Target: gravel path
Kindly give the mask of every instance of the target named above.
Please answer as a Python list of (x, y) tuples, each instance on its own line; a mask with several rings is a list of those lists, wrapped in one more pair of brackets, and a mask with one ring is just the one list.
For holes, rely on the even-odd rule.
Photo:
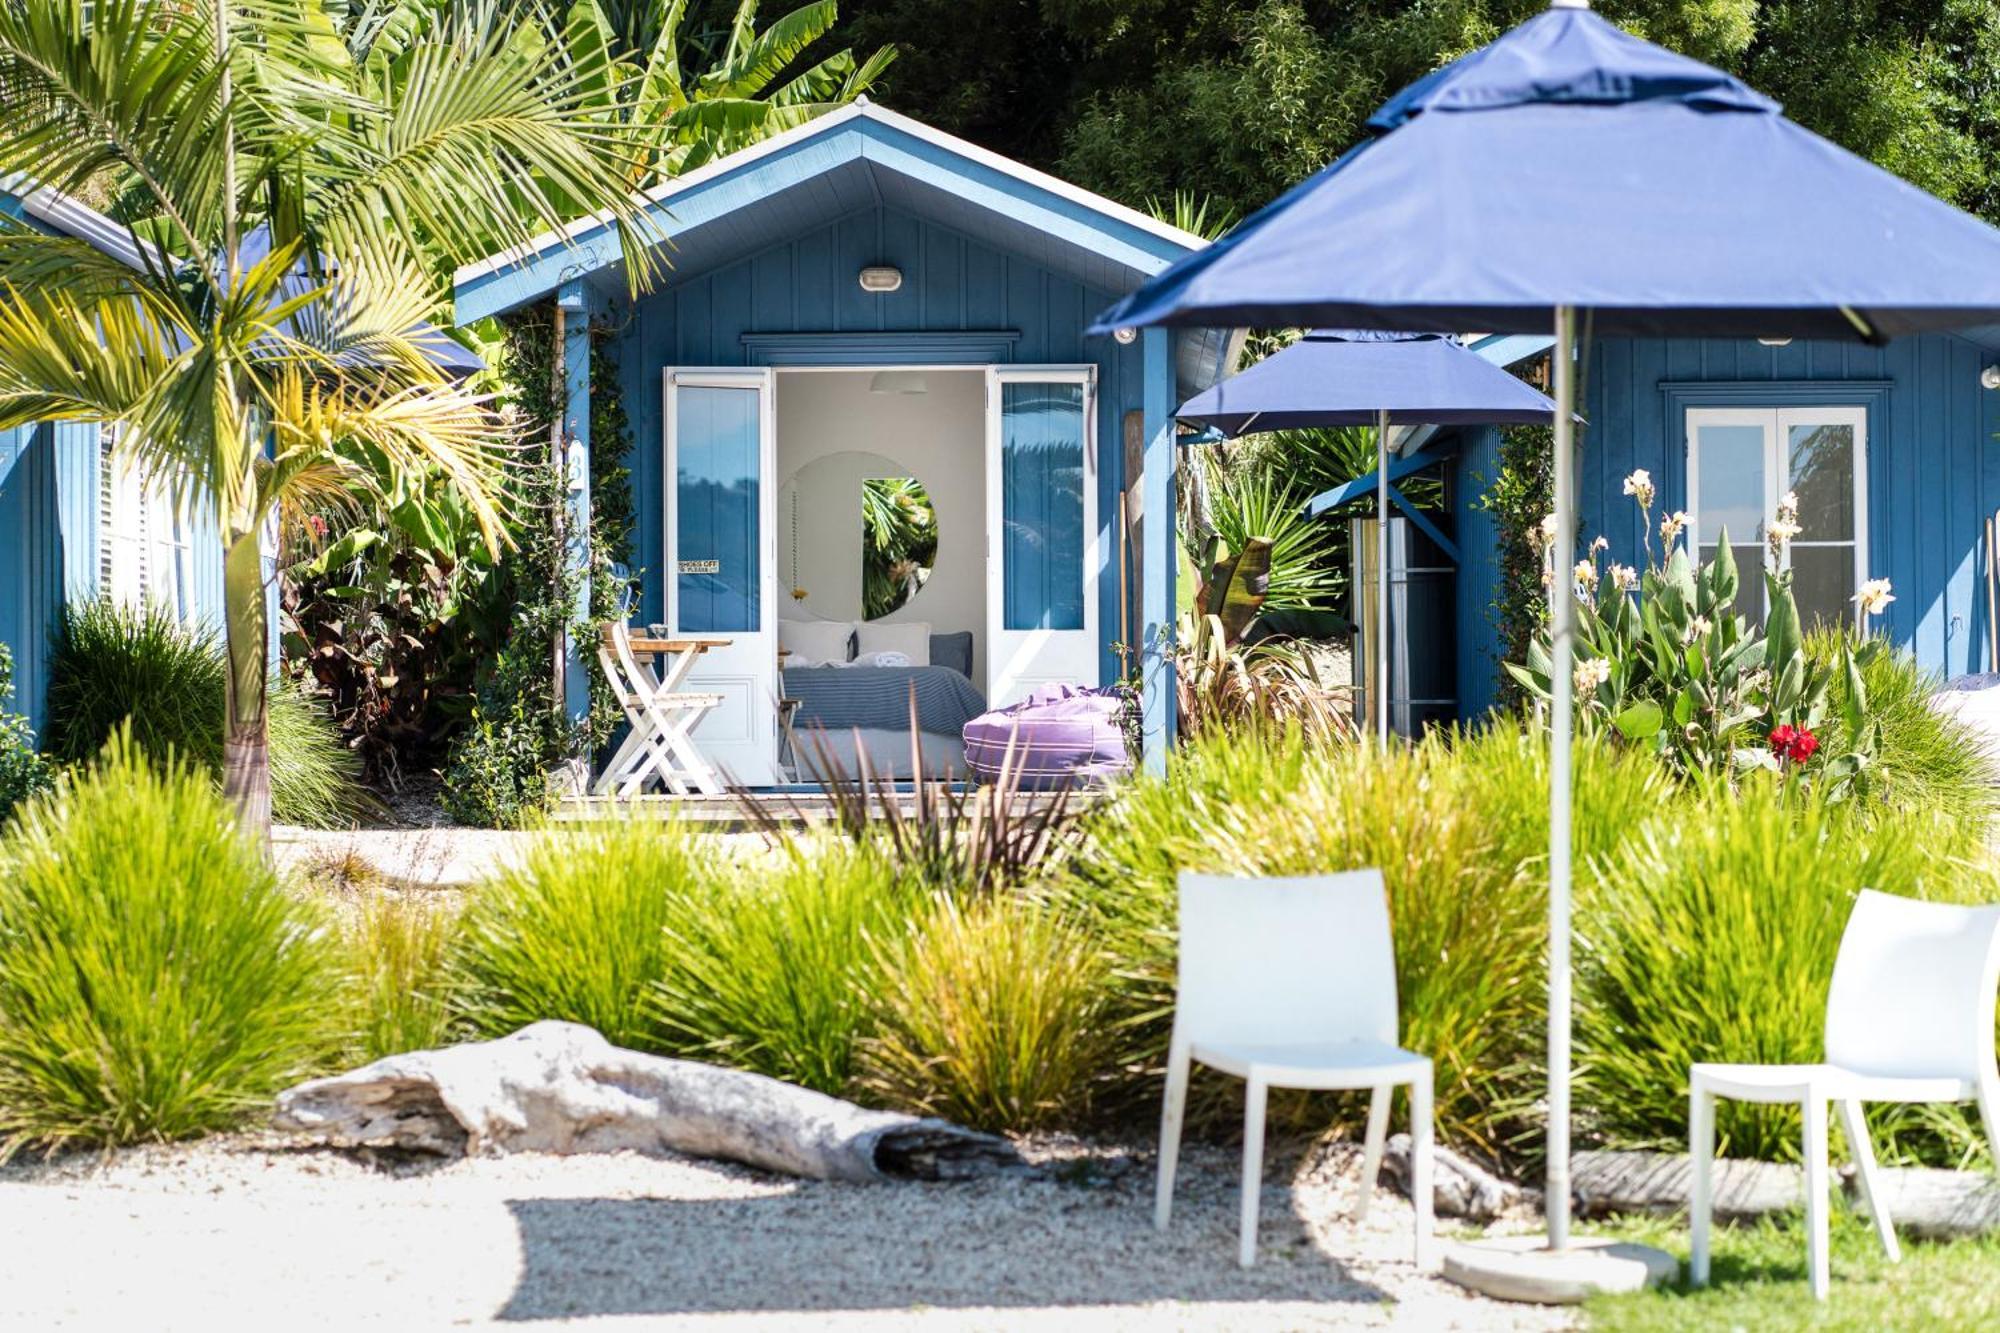
[(1150, 1227), (1151, 1159), (1110, 1150), (1033, 1145), (1034, 1175), (968, 1184), (872, 1187), (806, 1183), (685, 1159), (520, 1157), (381, 1169), (344, 1155), (216, 1141), (0, 1169), (0, 1328), (431, 1330), (541, 1322), (561, 1328), (650, 1329), (1307, 1329), (1394, 1326), (1420, 1330), (1565, 1328), (1563, 1312), (1485, 1302), (1410, 1267), (1408, 1204), (1385, 1192), (1359, 1227), (1345, 1217), (1355, 1152), (1275, 1152), (1264, 1198), (1261, 1264), (1246, 1274), (1234, 1265), (1236, 1155), (1198, 1147), (1187, 1154), (1172, 1232), (1161, 1238)]

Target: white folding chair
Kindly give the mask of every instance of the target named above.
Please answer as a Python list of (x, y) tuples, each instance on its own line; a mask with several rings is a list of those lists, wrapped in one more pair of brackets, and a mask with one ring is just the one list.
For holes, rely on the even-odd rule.
[(630, 731), (604, 769), (593, 789), (600, 795), (613, 792), (624, 798), (641, 793), (655, 779), (668, 791), (679, 796), (694, 791), (718, 795), (722, 790), (720, 779), (692, 743), (690, 732), (701, 717), (724, 701), (720, 694), (683, 691), (662, 685), (635, 657), (626, 625), (614, 621), (600, 628), (599, 660), (615, 697), (627, 718)]
[(1699, 1286), (1709, 1279), (1716, 1097), (1759, 1103), (1797, 1103), (1803, 1109), (1809, 1280), (1813, 1297), (1823, 1300), (1829, 1289), (1827, 1104), (1837, 1105), (1878, 1238), (1892, 1262), (1901, 1254), (1880, 1184), (1861, 1107), (1866, 1102), (1924, 1103), (1977, 1101), (1995, 1162), (2000, 1164), (2000, 1072), (1995, 1059), (1995, 1006), (2000, 984), (2000, 906), (1972, 907), (1926, 902), (1865, 889), (1858, 897), (1844, 931), (1831, 981), (1824, 1035), (1825, 1061), (1806, 1065), (1694, 1064), (1690, 1076), (1691, 1220), (1690, 1281)]
[(1183, 873), (1179, 880), (1179, 988), (1169, 1054), (1158, 1171), (1156, 1226), (1168, 1226), (1189, 1075), (1193, 1061), (1247, 1080), (1239, 1261), (1246, 1268), (1254, 1264), (1268, 1088), (1372, 1090), (1355, 1217), (1365, 1217), (1380, 1168), (1393, 1087), (1410, 1086), (1416, 1262), (1429, 1264), (1432, 1235), (1432, 1061), (1397, 1046), (1398, 1014), (1393, 950), (1385, 889), (1379, 869), (1332, 875), (1253, 879)]

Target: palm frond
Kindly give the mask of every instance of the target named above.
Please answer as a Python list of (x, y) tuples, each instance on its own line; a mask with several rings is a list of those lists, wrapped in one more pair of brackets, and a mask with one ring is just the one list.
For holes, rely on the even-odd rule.
[(146, 403), (178, 368), (171, 335), (147, 306), (133, 300), (81, 301), (63, 287), (25, 288), (0, 280), (0, 429), (42, 420), (128, 421), (142, 414)]

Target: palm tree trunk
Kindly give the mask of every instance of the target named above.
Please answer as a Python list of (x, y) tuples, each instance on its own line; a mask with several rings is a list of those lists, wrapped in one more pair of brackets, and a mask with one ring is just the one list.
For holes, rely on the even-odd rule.
[(255, 530), (234, 535), (224, 547), (224, 575), (227, 660), (223, 783), (225, 797), (235, 804), (241, 824), (268, 848), (271, 829), (271, 810), (267, 694), (268, 620), (259, 534)]

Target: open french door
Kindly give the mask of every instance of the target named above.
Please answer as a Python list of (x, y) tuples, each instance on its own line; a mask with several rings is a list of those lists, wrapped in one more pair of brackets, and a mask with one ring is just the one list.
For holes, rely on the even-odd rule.
[(762, 786), (779, 781), (775, 502), (775, 405), (773, 372), (767, 368), (674, 368), (664, 372), (666, 616), (673, 635), (727, 637), (729, 646), (709, 649), (695, 664), (683, 688), (722, 695), (725, 702), (705, 715), (692, 732), (695, 745), (729, 782)]
[(986, 390), (987, 624), (988, 706), (1001, 707), (1020, 701), (1039, 685), (1056, 682), (1096, 686), (1100, 659), (1097, 583), (1101, 554), (1096, 509), (1095, 372), (1090, 366), (988, 367)]

